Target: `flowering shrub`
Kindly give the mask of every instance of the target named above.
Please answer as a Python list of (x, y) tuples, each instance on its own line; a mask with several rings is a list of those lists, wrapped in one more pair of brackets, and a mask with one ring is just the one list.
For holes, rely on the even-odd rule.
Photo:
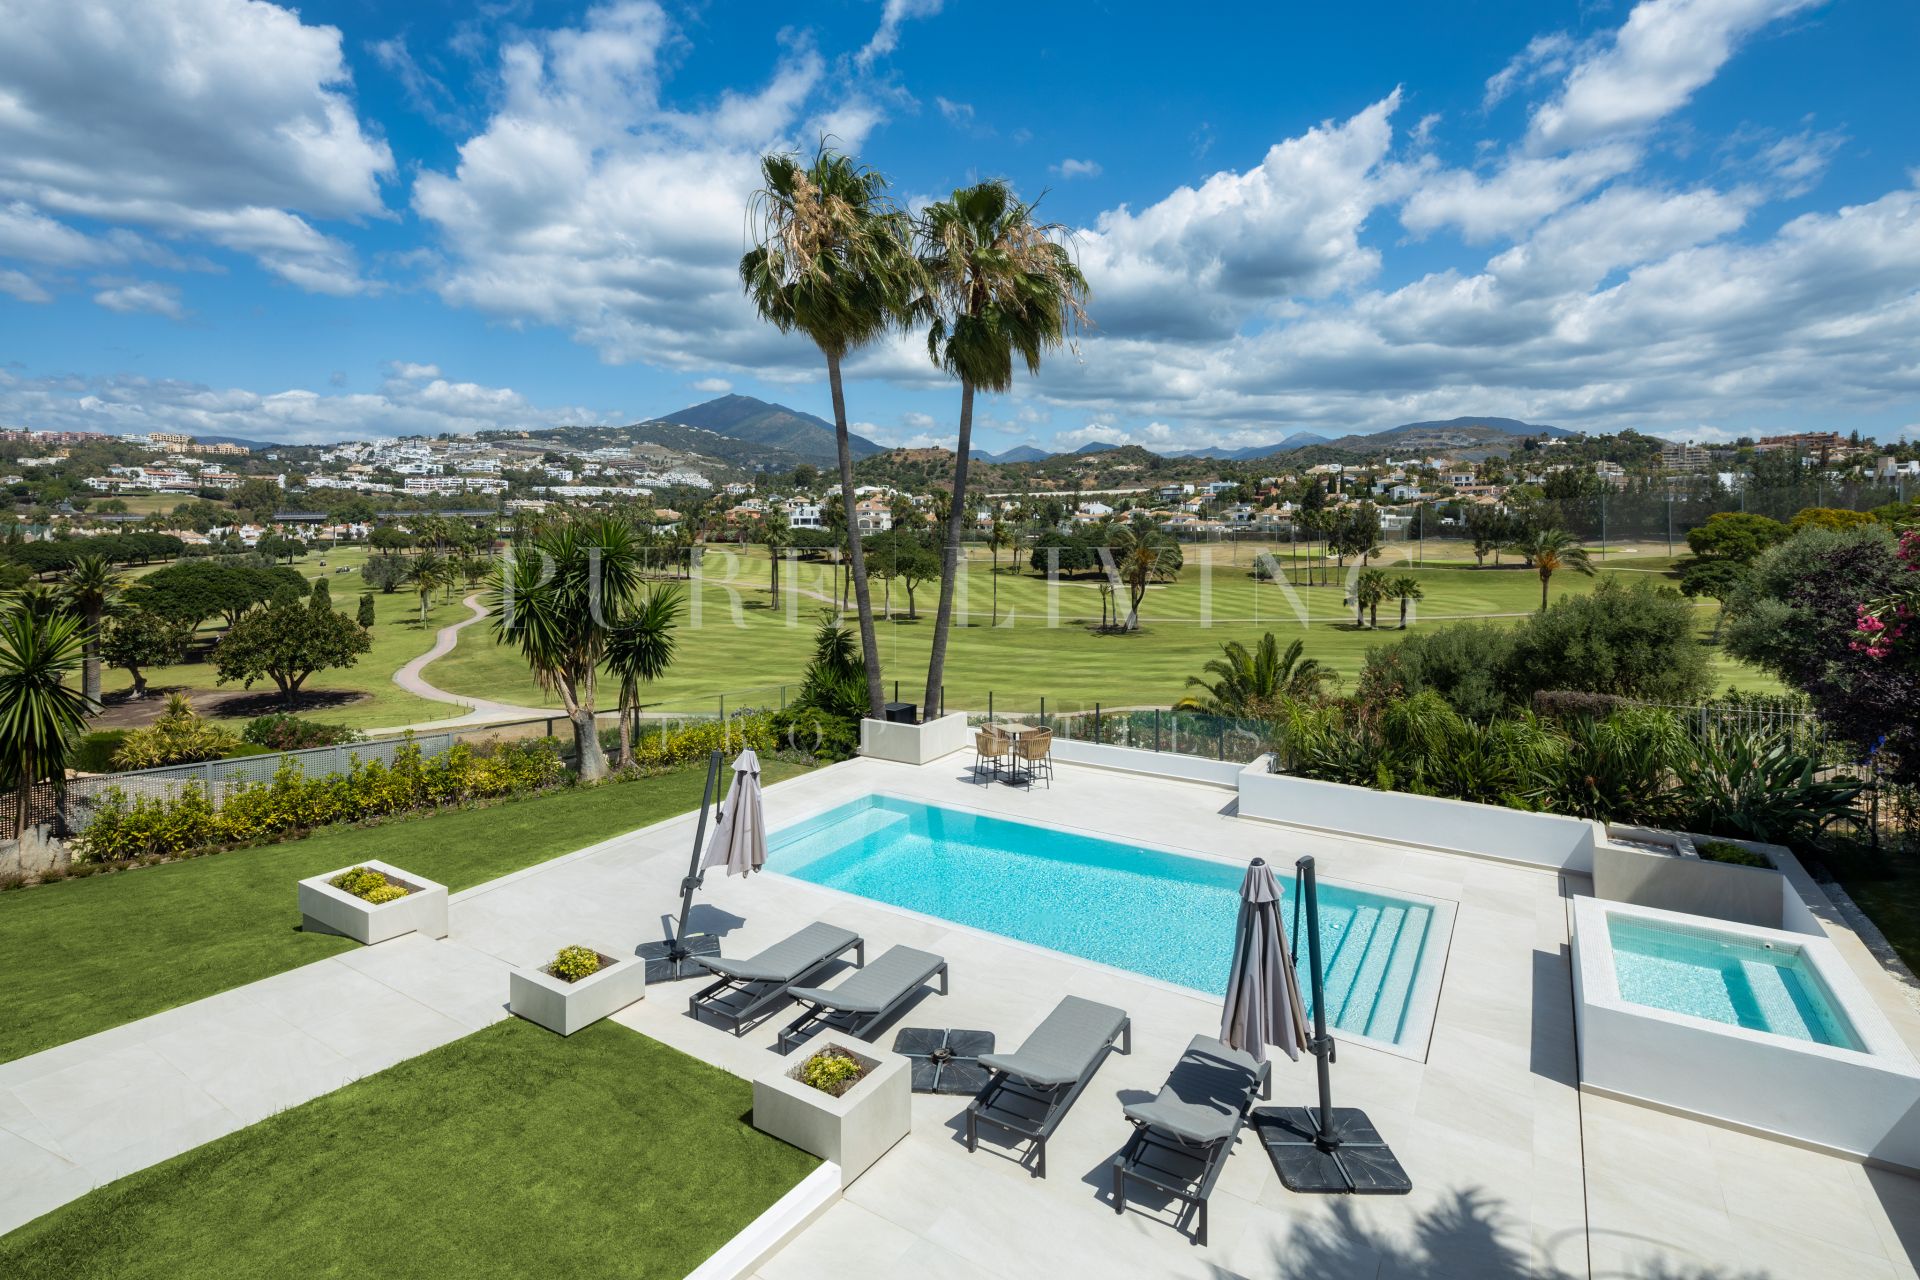
[(731, 755), (749, 746), (759, 753), (770, 752), (778, 747), (770, 715), (756, 713), (730, 717), (727, 721), (707, 721), (659, 731), (645, 731), (633, 743), (634, 766), (644, 771), (661, 770), (706, 760), (712, 750), (718, 748)]
[(404, 886), (390, 882), (383, 872), (359, 865), (331, 878), (329, 884), (375, 905), (406, 896), (408, 891)]
[(836, 1097), (842, 1096), (856, 1083), (867, 1074), (868, 1069), (865, 1063), (837, 1047), (829, 1046), (811, 1056), (800, 1068), (798, 1078), (807, 1085)]
[(599, 971), (601, 965), (598, 953), (591, 948), (576, 945), (561, 948), (548, 968), (549, 973), (569, 983), (577, 982)]
[[(1908, 640), (1916, 621), (1920, 621), (1920, 584), (1857, 606), (1855, 636), (1849, 647), (1877, 660), (1903, 653), (1910, 662), (1916, 659), (1914, 647)], [(1920, 529), (1906, 531), (1901, 537), (1897, 555), (1909, 574), (1920, 573)]]
[(553, 738), (500, 744), (484, 752), (462, 743), (427, 759), (412, 742), (400, 749), (391, 765), (355, 758), (348, 772), (308, 777), (297, 762), (285, 758), (269, 783), (236, 784), (226, 788), (217, 807), (200, 783), (188, 783), (173, 797), (127, 796), (119, 787), (109, 789), (73, 850), (78, 861), (116, 861), (145, 856), (171, 856), (212, 847), (245, 843), (289, 831), (536, 790), (557, 784), (566, 773)]

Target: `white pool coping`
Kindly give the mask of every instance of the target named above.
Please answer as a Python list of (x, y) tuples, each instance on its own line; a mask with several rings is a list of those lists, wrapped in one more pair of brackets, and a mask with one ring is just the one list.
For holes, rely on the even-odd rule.
[[(1334, 1039), (1367, 1046), (1409, 1060), (1424, 1062), (1428, 1054), (1455, 924), (1457, 902), (1343, 878), (1322, 876), (1319, 883), (1429, 909), (1430, 917), (1406, 1000), (1401, 1039), (1394, 1042), (1347, 1031), (1331, 1031)], [(830, 893), (858, 900), (904, 917), (932, 923), (1030, 951), (1061, 957), (1177, 993), (1218, 1001), (1220, 995), (1107, 963), (836, 888), (799, 876), (789, 876), (770, 866), (764, 872)], [(1243, 868), (1241, 859), (1168, 843), (1116, 837), (1026, 816), (1014, 817), (966, 805), (931, 801), (876, 788), (864, 797), (945, 810), (1173, 856)], [(858, 797), (808, 807), (768, 834), (769, 855), (782, 838), (797, 828), (864, 798)], [(1296, 879), (1291, 868), (1275, 867), (1276, 876)]]

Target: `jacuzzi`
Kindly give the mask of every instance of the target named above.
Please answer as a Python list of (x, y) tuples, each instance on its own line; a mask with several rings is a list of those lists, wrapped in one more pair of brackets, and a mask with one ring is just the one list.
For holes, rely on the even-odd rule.
[(1896, 1166), (1920, 1169), (1920, 1066), (1829, 939), (1579, 896), (1574, 902), (1573, 968), (1581, 1087)]

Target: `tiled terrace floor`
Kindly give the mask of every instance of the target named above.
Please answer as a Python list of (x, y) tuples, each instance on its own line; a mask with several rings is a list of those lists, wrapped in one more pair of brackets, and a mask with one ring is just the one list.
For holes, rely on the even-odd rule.
[[(875, 790), (1171, 846), (1239, 862), (1261, 855), (1282, 868), (1311, 851), (1324, 876), (1458, 903), (1431, 1041), (1413, 1057), (1347, 1043), (1333, 1071), (1336, 1101), (1366, 1107), (1410, 1170), (1417, 1190), (1404, 1199), (1318, 1200), (1285, 1193), (1257, 1145), (1244, 1140), (1214, 1193), (1211, 1243), (1202, 1249), (1144, 1211), (1116, 1217), (1105, 1198), (1106, 1166), (1127, 1135), (1120, 1104), (1154, 1090), (1190, 1036), (1218, 1030), (1218, 1003), (1180, 989), (769, 874), (743, 881), (710, 876), (693, 924), (724, 934), (727, 952), (743, 955), (817, 917), (860, 930), (872, 955), (898, 942), (944, 953), (952, 964), (952, 995), (927, 997), (898, 1024), (991, 1027), (1011, 1046), (1066, 992), (1124, 1006), (1134, 1016), (1134, 1054), (1110, 1058), (1050, 1147), (1050, 1178), (1037, 1181), (991, 1144), (969, 1157), (957, 1134), (964, 1098), (915, 1097), (914, 1131), (759, 1272), (762, 1279), (921, 1276), (1487, 1277), (1636, 1275), (1671, 1279), (1915, 1276), (1909, 1253), (1920, 1240), (1920, 1181), (1576, 1091), (1566, 899), (1585, 884), (1545, 871), (1287, 829), (1232, 817), (1230, 791), (1062, 765), (1051, 792), (974, 787), (953, 761), (917, 768), (859, 760), (770, 788), (767, 819), (775, 827)], [(0, 1068), (0, 1192), (38, 1184), (37, 1213), (98, 1181), (211, 1137), (504, 1014), (505, 966), (544, 960), (560, 943), (585, 942), (618, 955), (655, 936), (675, 901), (693, 831), (687, 816), (455, 896), (450, 941), (404, 940), (348, 955)], [(772, 1066), (777, 1016), (740, 1040), (684, 1015), (689, 984), (656, 987), (620, 1021), (746, 1076)], [(117, 1054), (168, 1055), (195, 1044), (184, 1088), (165, 1070), (105, 1092), (32, 1091), (55, 1070), (87, 1075)], [(328, 986), (345, 964), (405, 1003), (365, 1021), (301, 1005), (300, 990)], [(221, 1081), (206, 1050), (224, 1044), (227, 1055), (289, 1065), (266, 1094)], [(1275, 1101), (1307, 1102), (1313, 1093), (1312, 1063), (1279, 1061)], [(1905, 1006), (1887, 1012), (1913, 1044), (1920, 1018)], [(1890, 983), (1877, 978), (1883, 1006), (1900, 1002)], [(1855, 943), (1848, 959), (1872, 965)]]

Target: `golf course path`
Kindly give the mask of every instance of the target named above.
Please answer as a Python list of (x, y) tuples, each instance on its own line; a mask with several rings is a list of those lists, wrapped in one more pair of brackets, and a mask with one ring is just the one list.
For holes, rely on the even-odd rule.
[(399, 668), (392, 677), (394, 683), (408, 692), (430, 700), (469, 708), (466, 714), (452, 718), (373, 730), (369, 731), (373, 735), (397, 733), (407, 729), (426, 730), (547, 717), (558, 714), (554, 710), (456, 695), (440, 689), (428, 682), (421, 673), (426, 666), (455, 649), (460, 631), (487, 617), (487, 611), (478, 601), (477, 595), (470, 595), (462, 601), (471, 612), (469, 617), (439, 630), (433, 648)]

